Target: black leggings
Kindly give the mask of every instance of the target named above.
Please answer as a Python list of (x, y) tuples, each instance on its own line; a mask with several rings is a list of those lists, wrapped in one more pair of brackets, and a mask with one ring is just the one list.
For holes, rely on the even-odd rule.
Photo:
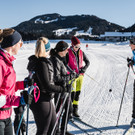
[(11, 118), (6, 118), (8, 119), (0, 120), (0, 135), (13, 135), (12, 123)]
[[(66, 121), (66, 115), (67, 115), (67, 113), (68, 113), (67, 124), (69, 120), (69, 118), (72, 112), (73, 112), (73, 108), (72, 108), (72, 101), (71, 101), (71, 96), (70, 99), (69, 98), (68, 96), (63, 109), (63, 111), (65, 109), (64, 113), (63, 113), (62, 121), (60, 127), (61, 128), (61, 132), (63, 132), (64, 131), (64, 128), (67, 129), (67, 125), (65, 125), (65, 121)], [(58, 112), (60, 108), (60, 106), (62, 104), (62, 100), (65, 100), (62, 98), (63, 95), (61, 95), (60, 99), (59, 99), (58, 105), (56, 110), (56, 112)], [(55, 94), (55, 105), (57, 103), (57, 100), (58, 100), (58, 94)], [(69, 106), (69, 110), (68, 110), (69, 112), (67, 112), (67, 108), (68, 108), (68, 102), (70, 106)], [(58, 125), (60, 124), (60, 120), (59, 122)], [(70, 103), (69, 103), (69, 100), (70, 100)], [(66, 127), (65, 127), (66, 126)]]
[(43, 102), (39, 102), (31, 105), (31, 107), (30, 107), (33, 113), (35, 120), (37, 128), (37, 132), (36, 135), (51, 135), (51, 133), (55, 124), (56, 120), (56, 114), (53, 103), (51, 102), (53, 101), (41, 101)]

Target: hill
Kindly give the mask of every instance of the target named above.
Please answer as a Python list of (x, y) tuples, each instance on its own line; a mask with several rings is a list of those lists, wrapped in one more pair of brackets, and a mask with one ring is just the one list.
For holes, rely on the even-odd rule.
[[(38, 16), (35, 17), (27, 21), (21, 23), (17, 26), (13, 28), (17, 30), (22, 34), (24, 40), (29, 40), (36, 39), (40, 36), (46, 36), (46, 37), (55, 39), (58, 38), (69, 38), (77, 32), (81, 31), (82, 33), (86, 33), (89, 35), (98, 35), (102, 34), (106, 31), (118, 31), (124, 29), (124, 27), (118, 25), (107, 21), (96, 16), (92, 15), (80, 15), (66, 16), (62, 16), (59, 14), (56, 13), (52, 14), (46, 14)], [(59, 31), (63, 32), (62, 34), (58, 35)]]
[(124, 31), (129, 32), (135, 32), (135, 24), (133, 24), (133, 25), (124, 30)]

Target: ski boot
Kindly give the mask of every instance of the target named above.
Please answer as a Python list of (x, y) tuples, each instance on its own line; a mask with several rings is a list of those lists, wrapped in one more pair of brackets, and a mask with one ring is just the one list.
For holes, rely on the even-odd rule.
[(73, 108), (73, 115), (74, 117), (78, 117), (79, 118), (80, 117), (78, 113), (78, 108)]

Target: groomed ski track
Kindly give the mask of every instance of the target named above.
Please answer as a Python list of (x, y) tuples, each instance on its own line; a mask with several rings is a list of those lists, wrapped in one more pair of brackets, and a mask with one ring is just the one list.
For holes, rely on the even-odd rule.
[[(121, 112), (118, 127), (116, 127), (117, 119), (124, 86), (128, 69), (127, 66), (127, 60), (126, 62), (127, 57), (131, 57), (132, 53), (130, 48), (128, 42), (122, 43), (97, 42), (92, 41), (88, 42), (81, 40), (82, 43), (81, 46), (82, 49), (90, 60), (90, 65), (85, 74), (83, 86), (79, 104), (79, 113), (82, 120), (95, 127), (103, 131), (104, 132), (100, 133), (93, 129), (78, 123), (77, 124), (90, 133), (88, 134), (97, 135), (122, 135), (129, 126), (131, 120), (133, 91), (133, 87), (132, 87), (134, 79), (134, 75), (131, 69), (128, 80), (125, 94), (124, 98)], [(17, 60), (14, 64), (17, 76), (17, 80), (21, 80), (25, 78), (28, 74), (26, 69), (28, 60), (27, 59), (30, 55), (34, 54), (35, 42), (34, 40), (28, 44), (25, 43), (17, 56)], [(29, 127), (29, 135), (35, 135), (36, 128), (33, 117), (30, 110)], [(68, 129), (71, 133), (81, 135), (86, 134), (75, 127), (69, 123)], [(55, 46), (58, 40), (51, 41), (52, 47)], [(86, 43), (90, 44), (89, 45), (89, 49), (87, 51), (85, 47)], [(70, 44), (70, 40), (64, 40), (66, 41)], [(112, 89), (112, 92), (109, 92), (109, 89)], [(14, 118), (14, 114), (13, 112), (12, 118)], [(24, 114), (25, 118), (26, 118), (26, 113)]]

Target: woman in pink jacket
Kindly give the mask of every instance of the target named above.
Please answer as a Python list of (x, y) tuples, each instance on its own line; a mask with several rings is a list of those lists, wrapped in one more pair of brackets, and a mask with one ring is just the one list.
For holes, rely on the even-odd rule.
[[(15, 96), (15, 91), (17, 91), (19, 89), (24, 89), (24, 81), (18, 82), (16, 82), (16, 74), (13, 67), (13, 63), (12, 62), (16, 59), (12, 56), (15, 55), (19, 52), (18, 51), (22, 45), (23, 44), (21, 35), (16, 31), (12, 29), (2, 29), (4, 30), (0, 30), (0, 135), (13, 135), (11, 118), (12, 110), (12, 106), (19, 106), (20, 104), (20, 98), (19, 96)], [(4, 100), (5, 98), (5, 102)]]

